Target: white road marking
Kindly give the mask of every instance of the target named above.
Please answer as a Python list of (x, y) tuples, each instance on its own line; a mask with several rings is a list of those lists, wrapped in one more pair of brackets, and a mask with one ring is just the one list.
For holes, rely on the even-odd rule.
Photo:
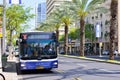
[(58, 61), (64, 62), (64, 60), (60, 60)]
[(77, 78), (72, 79), (75, 80), (81, 80), (83, 79)]
[(105, 69), (97, 69), (105, 72), (116, 73), (119, 71), (113, 71)]
[(80, 63), (76, 65), (82, 66), (85, 67), (88, 65), (80, 64)]

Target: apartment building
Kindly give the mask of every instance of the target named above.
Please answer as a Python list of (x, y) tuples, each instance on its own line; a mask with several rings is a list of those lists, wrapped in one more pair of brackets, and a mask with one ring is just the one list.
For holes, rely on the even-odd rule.
[(65, 1), (72, 1), (70, 0), (46, 0), (47, 10), (46, 14), (47, 12), (47, 16), (57, 7), (61, 6), (59, 5), (61, 4)]
[(45, 20), (46, 20), (46, 2), (45, 1), (40, 3), (39, 2), (37, 9), (37, 23), (36, 21), (37, 26), (42, 22)]
[[(94, 30), (95, 32), (96, 24), (99, 24), (101, 28), (101, 38), (97, 39), (96, 41), (96, 38), (94, 42), (99, 43), (101, 42), (104, 49), (109, 49), (109, 42), (110, 38), (109, 40), (110, 26), (110, 17), (111, 19), (110, 14), (110, 8), (111, 0), (105, 0), (105, 2), (99, 6), (101, 6), (106, 8), (109, 10), (105, 13), (102, 12), (98, 13), (92, 12), (92, 14), (89, 14), (86, 19), (87, 19), (88, 23), (95, 25), (94, 26)], [(115, 39), (116, 45), (115, 43), (116, 48), (115, 46), (116, 50), (118, 47), (117, 48), (118, 36), (118, 29), (117, 24), (115, 30), (116, 28)]]

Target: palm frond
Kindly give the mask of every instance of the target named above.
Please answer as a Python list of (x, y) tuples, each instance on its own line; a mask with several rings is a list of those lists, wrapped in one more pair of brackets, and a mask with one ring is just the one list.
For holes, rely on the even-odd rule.
[(100, 8), (100, 4), (105, 0), (91, 0), (91, 2), (89, 2), (87, 7), (87, 11), (92, 10), (96, 10), (99, 6)]

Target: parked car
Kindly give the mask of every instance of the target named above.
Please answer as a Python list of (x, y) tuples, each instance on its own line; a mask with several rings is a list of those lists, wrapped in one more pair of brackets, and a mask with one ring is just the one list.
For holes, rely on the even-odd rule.
[[(108, 50), (103, 50), (102, 54), (105, 55), (109, 55), (110, 51)], [(114, 55), (118, 55), (118, 50), (114, 50)]]
[(109, 50), (103, 50), (102, 54), (105, 55), (109, 55)]
[(114, 55), (119, 55), (118, 50), (114, 50)]

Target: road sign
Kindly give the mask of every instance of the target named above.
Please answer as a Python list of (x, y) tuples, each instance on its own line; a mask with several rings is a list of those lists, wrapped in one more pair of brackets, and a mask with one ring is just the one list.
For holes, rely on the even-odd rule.
[(100, 38), (101, 36), (101, 28), (100, 24), (97, 24), (96, 27), (96, 37)]
[(9, 4), (21, 4), (21, 0), (9, 0)]

